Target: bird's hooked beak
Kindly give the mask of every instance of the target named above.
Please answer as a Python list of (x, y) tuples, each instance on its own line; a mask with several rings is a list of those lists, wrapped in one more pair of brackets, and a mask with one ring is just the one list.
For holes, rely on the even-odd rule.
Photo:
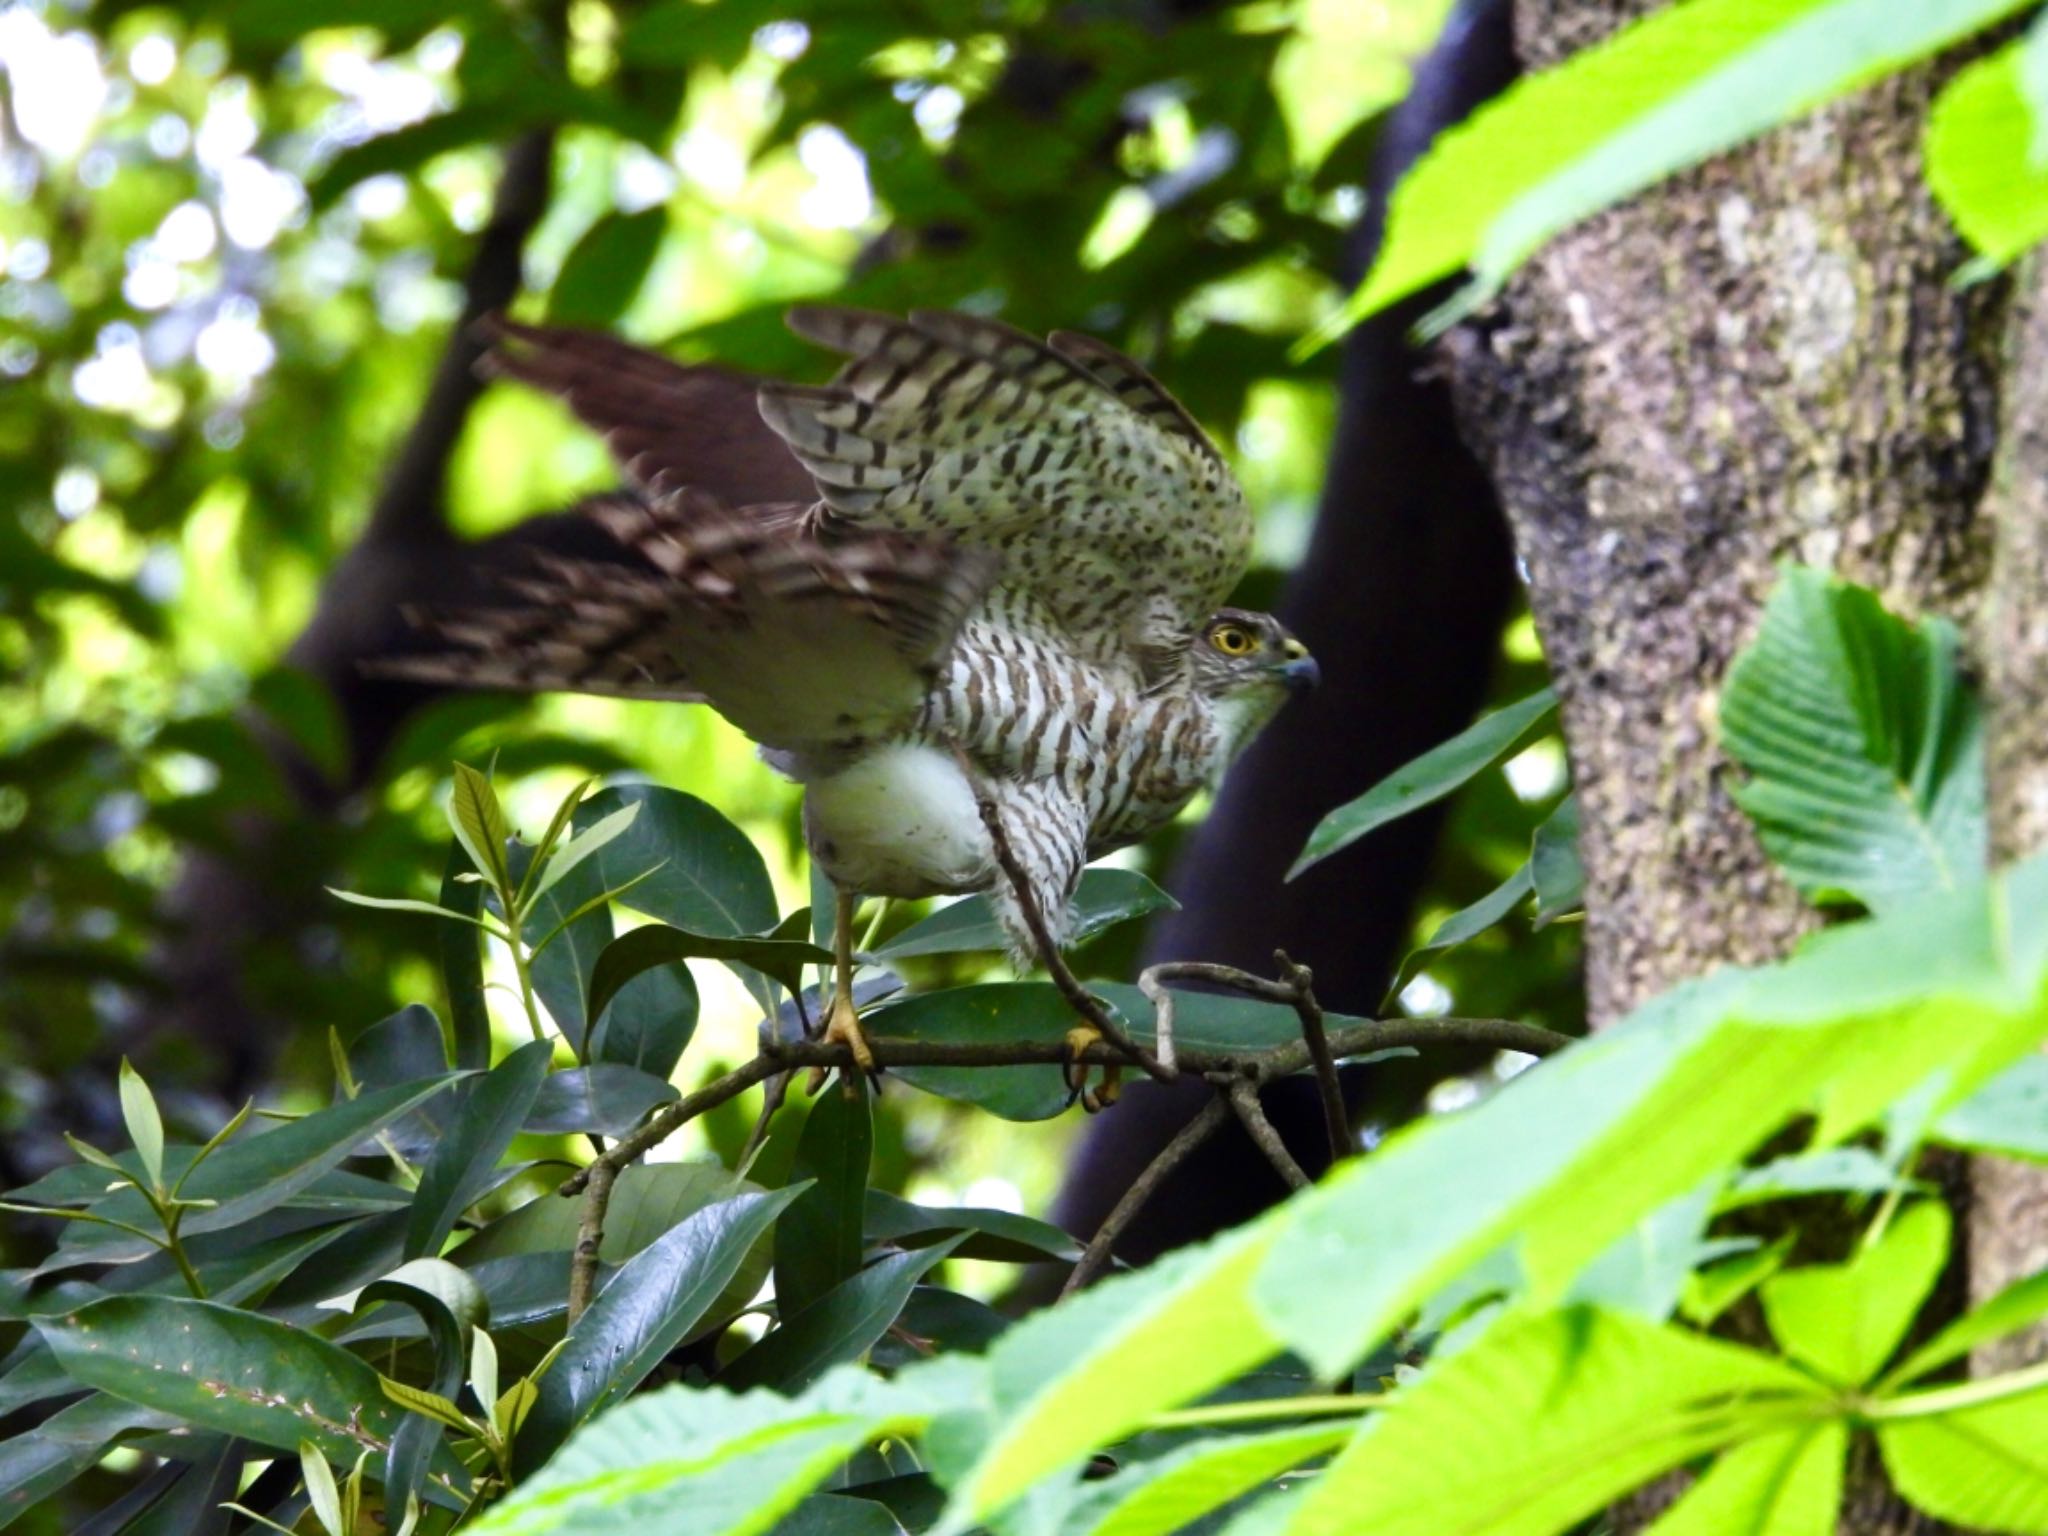
[(1280, 674), (1290, 694), (1298, 696), (1313, 690), (1320, 682), (1320, 668), (1300, 640), (1289, 638), (1284, 644), (1283, 653), (1286, 658)]

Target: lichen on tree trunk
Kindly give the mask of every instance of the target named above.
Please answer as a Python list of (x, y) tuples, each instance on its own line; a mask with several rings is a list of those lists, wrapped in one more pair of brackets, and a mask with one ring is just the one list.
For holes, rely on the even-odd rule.
[[(1730, 659), (1750, 637), (1780, 561), (1817, 564), (1874, 587), (1895, 610), (1972, 619), (1989, 576), (1990, 532), (1980, 508), (1996, 443), (2003, 285), (1952, 286), (1964, 254), (1924, 188), (1917, 163), (1920, 128), (1943, 71), (1927, 68), (1887, 82), (1680, 176), (1560, 237), (1532, 260), (1496, 305), (1445, 343), (1463, 424), (1504, 495), (1558, 690), (1583, 823), (1588, 1001), (1597, 1028), (1687, 976), (1782, 956), (1818, 919), (1773, 869), (1726, 788), (1731, 768), (1718, 743), (1716, 699)], [(1554, 63), (1653, 6), (1634, 0), (1519, 0), (1519, 44), (1532, 67)], [(1843, 1529), (1875, 1536), (1930, 1529), (1860, 1463), (1847, 1494)], [(1618, 1512), (1633, 1529), (1645, 1510)]]

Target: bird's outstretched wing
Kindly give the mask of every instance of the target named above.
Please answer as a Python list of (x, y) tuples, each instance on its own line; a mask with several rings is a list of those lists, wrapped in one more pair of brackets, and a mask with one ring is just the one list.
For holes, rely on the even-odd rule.
[(1146, 667), (1183, 649), (1185, 638), (1227, 595), (1248, 561), (1253, 526), (1241, 490), (1209, 440), (1173, 398), (1135, 362), (1098, 341), (1061, 332), (1045, 343), (998, 322), (952, 313), (913, 313), (908, 321), (845, 309), (799, 307), (788, 318), (796, 332), (852, 358), (828, 387), (763, 384), (760, 411), (815, 477), (827, 509), (824, 526), (936, 535), (1003, 554), (1001, 585), (1051, 612), (1075, 647), (1099, 659), (1133, 658)]
[(834, 748), (901, 732), (914, 722), (960, 627), (994, 580), (995, 556), (882, 530), (824, 544), (793, 531), (793, 517), (729, 511), (698, 491), (684, 491), (656, 500), (621, 494), (597, 499), (586, 510), (623, 547), (620, 561), (540, 557), (529, 571), (506, 578), (502, 603), (412, 617), (427, 641), (445, 648), (380, 663), (379, 673), (433, 683), (524, 691), (569, 690), (635, 698), (708, 702), (759, 744), (802, 752)]

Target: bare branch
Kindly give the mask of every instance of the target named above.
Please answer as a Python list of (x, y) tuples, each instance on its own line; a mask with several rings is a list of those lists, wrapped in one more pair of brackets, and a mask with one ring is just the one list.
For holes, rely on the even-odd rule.
[(593, 1300), (609, 1198), (618, 1173), (618, 1166), (601, 1157), (584, 1171), (584, 1202), (580, 1217), (577, 1241), (572, 1260), (567, 1308), (568, 1323), (573, 1326)]
[(1294, 990), (1294, 1004), (1318, 1083), (1329, 1141), (1332, 1167), (1352, 1154), (1356, 1145), (1321, 1006), (1313, 994), (1311, 970), (1293, 961), (1284, 950), (1275, 950), (1275, 962), (1282, 979)]
[(1241, 1076), (1230, 1079), (1220, 1091), (1255, 1144), (1292, 1191), (1308, 1188), (1312, 1182), (1292, 1156), (1260, 1105), (1257, 1086), (1253, 1080)]
[(1062, 1298), (1086, 1286), (1110, 1260), (1116, 1239), (1174, 1169), (1226, 1122), (1231, 1112), (1227, 1099), (1221, 1093), (1208, 1101), (1197, 1115), (1186, 1123), (1129, 1187), (1095, 1233), (1061, 1289)]

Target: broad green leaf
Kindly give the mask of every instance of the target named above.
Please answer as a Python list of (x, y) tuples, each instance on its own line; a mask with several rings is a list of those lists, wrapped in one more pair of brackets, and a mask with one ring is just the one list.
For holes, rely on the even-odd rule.
[(624, 985), (651, 968), (694, 958), (705, 958), (743, 965), (772, 976), (791, 992), (800, 989), (802, 967), (832, 964), (831, 953), (803, 940), (753, 935), (726, 936), (691, 932), (666, 924), (652, 924), (633, 929), (610, 943), (597, 958), (589, 986), (589, 1010), (600, 1013)]
[(1567, 1292), (1565, 1300), (1663, 1322), (1676, 1308), (1689, 1275), (1700, 1265), (1721, 1252), (1720, 1241), (1703, 1236), (1712, 1213), (1714, 1190), (1720, 1179), (1714, 1178), (1646, 1215), (1579, 1274)]
[(5, 1527), (34, 1504), (50, 1496), (96, 1465), (110, 1446), (126, 1433), (168, 1430), (178, 1425), (177, 1416), (102, 1394), (74, 1403), (43, 1420), (30, 1433), (18, 1433), (0, 1441), (0, 1529)]
[(421, 1169), (405, 1246), (408, 1258), (435, 1257), (463, 1214), (488, 1185), (502, 1157), (522, 1127), (549, 1067), (553, 1044), (535, 1040), (515, 1051), (489, 1073), (470, 1082), (453, 1125)]
[(1341, 1419), (1258, 1434), (1204, 1438), (1155, 1460), (1143, 1462), (1091, 1487), (1068, 1516), (1067, 1530), (1088, 1536), (1170, 1536), (1286, 1471), (1302, 1467), (1343, 1445), (1358, 1429), (1354, 1419)]
[(884, 1258), (837, 1285), (801, 1310), (780, 1318), (779, 1325), (720, 1372), (720, 1383), (737, 1391), (764, 1384), (791, 1395), (805, 1389), (832, 1367), (854, 1361), (866, 1352), (897, 1319), (916, 1284), (959, 1245), (956, 1239)]
[(1270, 1219), (1169, 1256), (1134, 1274), (1111, 1278), (1009, 1329), (987, 1354), (992, 1402), (987, 1413), (962, 1422), (955, 1435), (972, 1441), (970, 1464), (950, 1481), (953, 1495), (948, 1525), (963, 1527), (1004, 1508), (1041, 1480), (1140, 1426), (1155, 1412), (1198, 1398), (1279, 1352), (1280, 1340), (1251, 1305), (1250, 1281), (1273, 1245), (1274, 1224)]
[[(628, 805), (639, 805), (640, 812), (625, 831), (592, 856), (604, 889), (616, 889), (651, 870), (656, 871), (633, 886), (626, 904), (656, 920), (690, 932), (723, 936), (757, 935), (772, 929), (779, 919), (773, 888), (759, 853), (737, 827), (704, 802), (679, 791), (648, 785), (631, 785), (605, 789), (579, 807), (574, 821), (580, 832)], [(758, 973), (743, 969), (739, 971), (765, 1012), (773, 1012), (773, 991)]]
[(527, 1113), (523, 1130), (537, 1134), (593, 1133), (608, 1136), (623, 1136), (635, 1128), (652, 1108), (680, 1097), (674, 1084), (631, 1066), (612, 1063), (599, 1064), (552, 1073), (543, 1081)]
[(164, 1127), (154, 1096), (146, 1083), (124, 1056), (118, 1072), (119, 1095), (124, 1121), (149, 1186), (158, 1190), (165, 1188), (163, 1177)]
[(581, 1422), (627, 1397), (669, 1353), (692, 1337), (775, 1219), (800, 1192), (793, 1188), (769, 1193), (739, 1195), (699, 1210), (626, 1262), (571, 1330), (564, 1348), (539, 1382), (539, 1394), (519, 1438), (517, 1465), (538, 1468)]
[(1429, 939), (1409, 952), (1402, 960), (1388, 993), (1389, 999), (1398, 994), (1427, 958), (1458, 946), (1501, 922), (1535, 890), (1533, 862), (1525, 862), (1495, 888), (1469, 905), (1443, 919), (1431, 933)]
[(2048, 1313), (2048, 1269), (2016, 1281), (1941, 1329), (1887, 1375), (1886, 1381), (1909, 1383), (1967, 1355), (1979, 1346), (2030, 1326)]
[(375, 1372), (357, 1357), (303, 1330), (215, 1303), (160, 1297), (115, 1297), (96, 1302), (64, 1318), (37, 1318), (36, 1325), (74, 1379), (125, 1400), (175, 1416), (193, 1426), (293, 1452), (303, 1438), (339, 1463), (350, 1464), (365, 1450), (382, 1457), (404, 1414), (384, 1397)]
[[(448, 1002), (454, 1064), (464, 1070), (481, 1071), (490, 1065), (491, 1046), (490, 1023), (483, 990), (482, 934), (467, 923), (445, 925), (439, 935), (441, 969)], [(462, 880), (461, 875), (477, 872), (459, 841), (451, 842), (438, 903), (474, 923), (482, 913), (482, 890), (479, 884)]]
[(1725, 1452), (1674, 1508), (1651, 1527), (1650, 1536), (1834, 1536), (1849, 1438), (1846, 1425), (1829, 1422), (1764, 1435)]
[(1981, 877), (1986, 862), (1981, 711), (1960, 672), (1960, 640), (1954, 626), (1933, 617), (1914, 628), (1886, 613), (1872, 592), (1790, 565), (1766, 605), (1759, 634), (1732, 664), (1719, 706), (1724, 745), (1749, 776), (1730, 791), (1756, 824), (1763, 844), (1800, 890), (1819, 901), (1849, 899), (1881, 911), (1933, 888), (1956, 889)]
[(1046, 1222), (1007, 1211), (967, 1207), (941, 1208), (919, 1206), (877, 1189), (867, 1190), (863, 1232), (870, 1243), (885, 1242), (905, 1247), (922, 1246), (959, 1232), (965, 1239), (955, 1251), (958, 1257), (1014, 1263), (1078, 1260), (1082, 1247), (1070, 1234)]
[(1938, 1119), (1931, 1133), (1934, 1139), (1957, 1147), (2037, 1162), (2048, 1162), (2048, 1057), (2037, 1053), (2023, 1058)]
[(774, 1525), (771, 1536), (902, 1536), (904, 1528), (893, 1513), (882, 1504), (841, 1493), (824, 1493), (806, 1498)]
[(1760, 1297), (1774, 1337), (1785, 1352), (1841, 1387), (1861, 1386), (1875, 1375), (1897, 1348), (1948, 1258), (1949, 1220), (1946, 1206), (1932, 1199), (1908, 1207), (1887, 1228), (1880, 1239), (1841, 1265), (1810, 1265), (1781, 1273), (1762, 1284)]
[(2023, 1395), (1928, 1416), (1891, 1420), (1877, 1424), (1877, 1436), (1892, 1483), (1915, 1506), (1958, 1527), (1971, 1530), (2048, 1533), (2048, 1385)]
[[(759, 1188), (715, 1165), (703, 1163), (634, 1164), (621, 1171), (608, 1209), (601, 1259), (616, 1265), (641, 1251), (694, 1212), (739, 1194), (760, 1192)], [(449, 1256), (465, 1268), (514, 1255), (571, 1251), (576, 1245), (581, 1202), (548, 1192), (485, 1226)], [(751, 1282), (757, 1287), (766, 1274), (765, 1260)]]
[(1578, 850), (1580, 815), (1576, 794), (1568, 794), (1534, 834), (1529, 869), (1537, 907), (1535, 926), (1539, 928), (1584, 908), (1585, 874)]
[[(1137, 871), (1112, 868), (1085, 869), (1071, 905), (1074, 925), (1072, 943), (1078, 945), (1123, 922), (1164, 910), (1178, 910), (1178, 902)], [(1008, 943), (985, 896), (971, 896), (955, 902), (910, 927), (873, 952), (876, 959), (886, 961), (933, 954), (1005, 950)]]
[(663, 1536), (753, 1536), (768, 1529), (859, 1448), (883, 1437), (914, 1433), (972, 1380), (957, 1373), (916, 1372), (886, 1383), (856, 1368), (830, 1374), (797, 1400), (760, 1390), (737, 1396), (718, 1388), (672, 1387), (634, 1397), (596, 1419), (474, 1526), (475, 1536), (618, 1536), (659, 1529)]
[(790, 1182), (809, 1181), (809, 1188), (785, 1211), (777, 1225), (774, 1265), (776, 1303), (781, 1315), (791, 1318), (861, 1270), (865, 1248), (863, 1232), (873, 1140), (872, 1107), (865, 1082), (857, 1075), (832, 1082), (814, 1101), (805, 1122), (790, 1175)]
[(1507, 1319), (1460, 1352), (1425, 1367), (1420, 1381), (1372, 1419), (1318, 1479), (1287, 1529), (1302, 1536), (1370, 1530), (1376, 1536), (1435, 1536), (1452, 1529), (1478, 1536), (1548, 1536), (1674, 1466), (1817, 1409), (1825, 1399), (1811, 1380), (1765, 1355), (1620, 1314), (1578, 1308)]
[(549, 293), (548, 316), (550, 323), (602, 327), (615, 321), (631, 304), (652, 263), (668, 227), (667, 207), (659, 205), (634, 213), (608, 213), (601, 216), (570, 250)]
[(1679, 1313), (1697, 1326), (1705, 1328), (1730, 1307), (1782, 1268), (1790, 1256), (1796, 1234), (1789, 1231), (1768, 1246), (1760, 1247), (1697, 1270), (1687, 1281)]
[(1906, 6), (1892, 0), (1693, 0), (1658, 12), (1548, 70), (1526, 77), (1459, 126), (1444, 133), (1393, 192), (1381, 256), (1340, 321), (1345, 326), (1467, 265), (1477, 276), (1466, 306), (1501, 284), (1519, 263), (1561, 230), (1673, 172), (1740, 143), (1834, 97), (1938, 50), (2023, 7), (2024, 0), (1927, 0)]
[(1548, 719), (1557, 705), (1554, 693), (1546, 689), (1486, 715), (1457, 736), (1418, 757), (1372, 787), (1365, 794), (1323, 817), (1289, 872), (1290, 880), (1382, 825), (1441, 800), (1511, 753), (1533, 729)]
[[(894, 1326), (869, 1351), (869, 1364), (884, 1371), (899, 1370), (935, 1354), (982, 1355), (1008, 1329), (1011, 1320), (984, 1303), (944, 1287), (921, 1283), (912, 1290)], [(966, 1243), (953, 1249), (953, 1257), (963, 1256)]]
[(2024, 76), (2030, 43), (2015, 43), (1962, 69), (1948, 82), (1929, 113), (1923, 150), (1927, 182), (1961, 233), (1987, 264), (2005, 265), (2048, 237), (2048, 168), (2031, 151), (2038, 126), (2027, 99)]
[(1876, 1195), (1915, 1188), (1913, 1181), (1902, 1178), (1883, 1158), (1861, 1146), (1847, 1146), (1786, 1156), (1740, 1172), (1716, 1200), (1717, 1212), (1775, 1200), (1833, 1193)]
[[(368, 1093), (226, 1145), (187, 1178), (183, 1198), (217, 1202), (209, 1208), (188, 1212), (180, 1229), (183, 1235), (194, 1236), (235, 1227), (298, 1196), (330, 1172), (359, 1145), (448, 1087), (454, 1076)], [(121, 1232), (78, 1236), (75, 1246), (93, 1262), (120, 1262), (154, 1253), (153, 1247)], [(110, 1214), (141, 1224), (149, 1214), (139, 1195), (129, 1192), (109, 1198), (102, 1206)]]
[(512, 833), (488, 776), (460, 762), (453, 765), (453, 782), (448, 814), (452, 829), (475, 866), (499, 889), (508, 888), (510, 881), (505, 852)]

